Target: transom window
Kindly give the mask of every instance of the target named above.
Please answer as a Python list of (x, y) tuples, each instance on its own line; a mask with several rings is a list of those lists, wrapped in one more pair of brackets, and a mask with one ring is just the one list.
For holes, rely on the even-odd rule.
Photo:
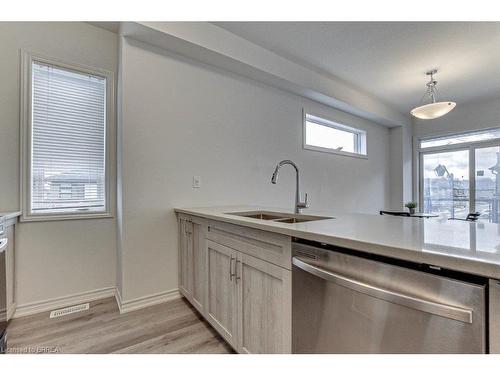
[(451, 218), (465, 218), (469, 212), (481, 212), (480, 220), (500, 223), (500, 128), (485, 131), (460, 134), (421, 140), (419, 149), (420, 179), (419, 187), (421, 208), (424, 212), (434, 213)]
[(366, 156), (366, 132), (362, 130), (341, 124), (313, 115), (306, 113), (304, 117), (304, 149), (327, 152), (355, 156)]
[(420, 141), (420, 148), (426, 148), (459, 144), (479, 142), (500, 139), (500, 129), (489, 129), (491, 130), (480, 131), (440, 137), (428, 139), (424, 139)]
[(74, 217), (74, 215), (98, 215), (109, 214), (108, 205), (108, 184), (107, 150), (108, 106), (111, 106), (109, 91), (110, 76), (104, 73), (28, 56), (25, 75), (24, 96), (27, 102), (24, 129), (25, 181), (24, 191), (25, 198), (24, 219), (46, 217)]

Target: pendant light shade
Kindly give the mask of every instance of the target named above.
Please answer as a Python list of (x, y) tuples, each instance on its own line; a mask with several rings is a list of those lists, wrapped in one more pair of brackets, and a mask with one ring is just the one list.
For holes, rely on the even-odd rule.
[(426, 120), (438, 118), (448, 113), (456, 106), (456, 102), (436, 102), (417, 107), (412, 110), (410, 114), (417, 118)]
[(456, 102), (447, 101), (437, 102), (437, 81), (433, 80), (433, 75), (438, 72), (436, 68), (426, 73), (430, 77), (430, 81), (426, 84), (427, 86), (427, 90), (422, 99), (420, 103), (426, 103), (428, 104), (423, 104), (411, 110), (410, 113), (413, 116), (424, 120), (435, 119), (445, 115), (451, 111), (456, 106)]

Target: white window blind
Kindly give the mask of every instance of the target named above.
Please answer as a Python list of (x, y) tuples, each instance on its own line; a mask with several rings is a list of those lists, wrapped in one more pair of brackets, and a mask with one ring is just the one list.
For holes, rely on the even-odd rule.
[(106, 78), (33, 61), (32, 66), (32, 89), (31, 200), (31, 213), (36, 214), (84, 212), (98, 212), (106, 210), (105, 146), (106, 122)]

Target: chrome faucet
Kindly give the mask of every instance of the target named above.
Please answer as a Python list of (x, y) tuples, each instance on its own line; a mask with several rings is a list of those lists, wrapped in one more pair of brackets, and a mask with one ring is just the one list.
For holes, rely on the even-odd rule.
[(293, 161), (289, 160), (283, 160), (277, 164), (274, 172), (272, 176), (271, 183), (276, 184), (278, 174), (279, 170), (283, 165), (288, 164), (294, 167), (296, 172), (296, 183), (295, 206), (295, 213), (297, 214), (301, 212), (301, 209), (309, 207), (308, 202), (308, 196), (306, 192), (305, 196), (305, 200), (303, 203), (300, 198), (299, 181), (299, 170), (297, 166)]

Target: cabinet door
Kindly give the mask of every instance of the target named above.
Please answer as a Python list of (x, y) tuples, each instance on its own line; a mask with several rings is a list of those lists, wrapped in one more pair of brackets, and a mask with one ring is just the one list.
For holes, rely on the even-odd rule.
[(241, 353), (291, 353), (291, 271), (282, 268), (267, 262), (242, 253), (238, 253), (236, 282), (238, 299), (238, 339), (237, 350)]
[(180, 269), (179, 278), (179, 287), (180, 291), (188, 300), (192, 301), (193, 279), (193, 224), (187, 220), (183, 219), (179, 219), (179, 265)]
[(192, 277), (193, 281), (192, 296), (192, 303), (203, 315), (205, 311), (206, 290), (207, 280), (205, 249), (205, 239), (206, 225), (195, 223), (193, 223), (193, 248), (192, 252), (193, 256), (193, 273)]
[(236, 291), (234, 279), (236, 264), (236, 251), (230, 248), (208, 240), (205, 241), (206, 246), (207, 294), (206, 318), (213, 326), (225, 339), (230, 344), (234, 347), (236, 346), (236, 334), (237, 330), (236, 317)]
[(15, 285), (15, 225), (10, 225), (5, 228), (5, 234), (8, 239), (8, 243), (7, 248), (5, 253), (6, 269), (6, 287), (7, 309), (7, 319), (11, 318), (15, 311), (16, 306)]

